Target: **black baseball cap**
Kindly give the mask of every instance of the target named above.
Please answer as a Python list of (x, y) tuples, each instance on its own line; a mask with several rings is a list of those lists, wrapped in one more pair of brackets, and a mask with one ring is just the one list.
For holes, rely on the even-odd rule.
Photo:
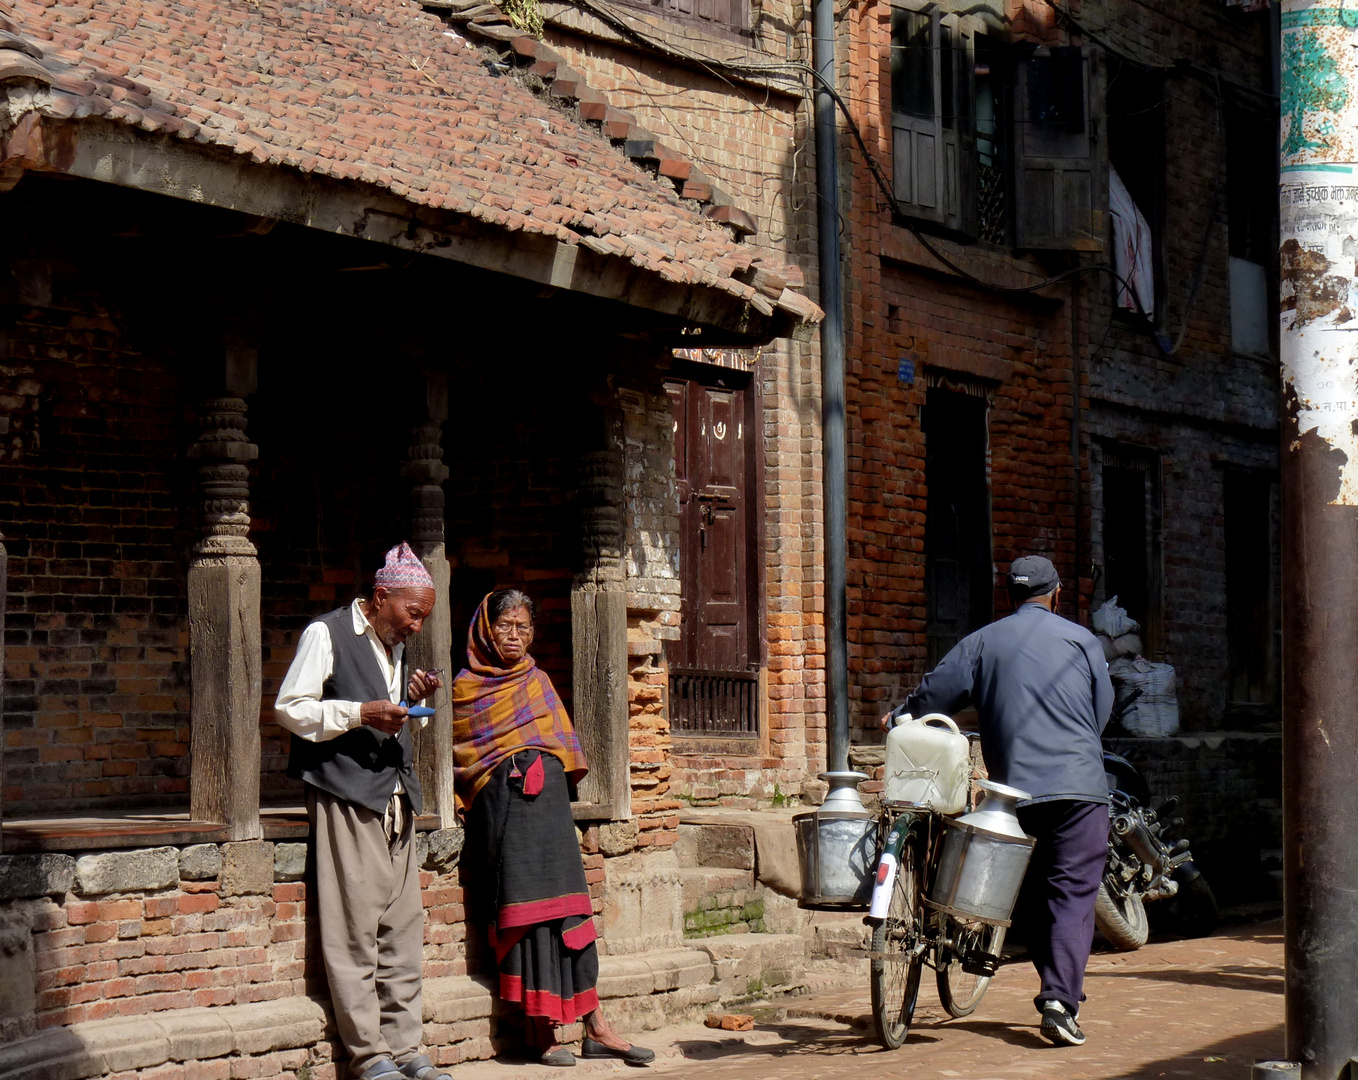
[(1010, 590), (1015, 593), (1025, 593), (1027, 598), (1048, 594), (1060, 585), (1059, 575), (1051, 561), (1044, 557), (1035, 555), (1025, 555), (1014, 560), (1011, 564), (1007, 579)]

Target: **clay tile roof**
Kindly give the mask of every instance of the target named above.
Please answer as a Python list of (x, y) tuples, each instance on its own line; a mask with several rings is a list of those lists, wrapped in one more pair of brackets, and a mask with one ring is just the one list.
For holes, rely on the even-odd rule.
[[(35, 84), (44, 92), (24, 95), (22, 108), (58, 119), (104, 118), (157, 134), (223, 147), (262, 163), (377, 186), (413, 204), (455, 211), (501, 228), (539, 233), (621, 258), (676, 283), (711, 287), (748, 302), (757, 293), (743, 280), (751, 261), (723, 228), (683, 204), (672, 186), (636, 166), (599, 134), (552, 107), (517, 82), (489, 70), (480, 51), (410, 0), (11, 0), (0, 4), (0, 83)], [(820, 310), (800, 293), (777, 304), (804, 322), (819, 320)], [(22, 118), (11, 104), (10, 124)]]

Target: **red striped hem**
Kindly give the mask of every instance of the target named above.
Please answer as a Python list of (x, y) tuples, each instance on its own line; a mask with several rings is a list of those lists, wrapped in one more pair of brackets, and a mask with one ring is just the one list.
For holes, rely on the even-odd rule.
[(493, 925), (488, 928), (488, 935), (490, 943), (495, 952), (497, 965), (503, 962), (506, 957), (514, 947), (526, 934), (528, 927), (524, 926), (512, 928), (503, 933), (497, 932), (497, 928)]
[(573, 951), (578, 951), (597, 940), (597, 933), (593, 919), (591, 918), (576, 927), (563, 931), (562, 940), (566, 948)]
[(503, 906), (497, 914), (496, 925), (501, 931), (511, 928), (531, 925), (563, 918), (573, 915), (592, 916), (593, 912), (591, 899), (588, 894), (567, 894), (567, 895)]
[(522, 1004), (526, 1015), (540, 1016), (561, 1024), (569, 1024), (600, 1007), (597, 990), (592, 988), (565, 999), (548, 991), (534, 990), (524, 991), (521, 977), (501, 974), (499, 995), (504, 1001)]

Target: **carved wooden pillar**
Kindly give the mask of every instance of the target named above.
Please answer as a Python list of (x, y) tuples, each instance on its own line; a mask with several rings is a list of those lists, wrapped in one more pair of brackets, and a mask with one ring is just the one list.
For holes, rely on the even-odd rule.
[(228, 352), (227, 393), (240, 395), (215, 398), (204, 402), (198, 440), (188, 453), (200, 462), (198, 482), (203, 501), (203, 536), (194, 548), (188, 578), (191, 661), (191, 817), (226, 824), (231, 840), (259, 839), (261, 659), (260, 599), (261, 575), (256, 550), (249, 540), (249, 463), (258, 453), (245, 434), (247, 406), (243, 396), (254, 390), (253, 351), (236, 350)]
[(443, 463), (442, 426), (447, 417), (447, 388), (444, 376), (432, 373), (424, 378), (426, 420), (415, 428), (401, 472), (410, 486), (412, 521), (409, 541), (433, 579), (436, 595), (435, 607), (420, 633), (408, 643), (410, 669), (442, 669), (445, 686), (430, 704), (437, 710), (425, 728), (413, 734), (416, 764), (425, 799), (424, 814), (437, 814), (445, 828), (454, 826), (452, 711), (448, 687), (461, 663), (454, 663), (450, 603), (450, 568), (445, 553), (443, 484), (450, 472)]
[(610, 416), (605, 423), (606, 448), (585, 454), (581, 460), (579, 494), (582, 552), (582, 566), (573, 583), (571, 593), (574, 721), (591, 770), (580, 785), (576, 815), (580, 818), (627, 819), (631, 810), (628, 725), (627, 595), (622, 557), (625, 525), (624, 466), (620, 417)]

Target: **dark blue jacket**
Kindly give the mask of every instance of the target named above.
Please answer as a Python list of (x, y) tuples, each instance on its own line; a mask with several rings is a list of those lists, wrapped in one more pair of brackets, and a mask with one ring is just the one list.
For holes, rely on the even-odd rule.
[(1115, 698), (1102, 648), (1091, 632), (1035, 603), (1027, 603), (1010, 615), (966, 637), (952, 649), (906, 701), (906, 707), (916, 718), (932, 711), (950, 715), (973, 704), (979, 713), (982, 750), (991, 779), (1031, 793), (1034, 802), (1061, 799), (1107, 803), (1108, 794), (1102, 759), (1101, 737)]

